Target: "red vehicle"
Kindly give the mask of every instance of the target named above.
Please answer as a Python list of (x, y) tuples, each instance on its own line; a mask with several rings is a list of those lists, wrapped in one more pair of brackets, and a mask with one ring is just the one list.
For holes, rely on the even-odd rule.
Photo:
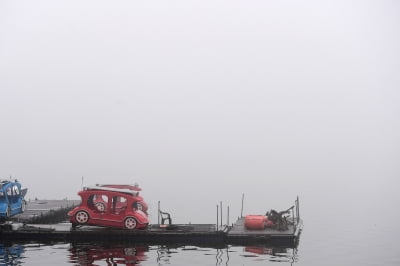
[(81, 204), (73, 209), (68, 214), (73, 227), (80, 225), (91, 225), (109, 227), (113, 227), (131, 229), (141, 229), (146, 228), (149, 222), (147, 215), (143, 211), (139, 210), (135, 207), (135, 203), (137, 203), (138, 192), (126, 189), (111, 188), (105, 187), (87, 187), (78, 193), (81, 198)]
[[(140, 210), (146, 213), (147, 215), (148, 206), (144, 200), (143, 197), (139, 196), (139, 191), (143, 190), (138, 186), (140, 185), (136, 184), (132, 185), (124, 184), (96, 184), (96, 186), (101, 187), (111, 188), (122, 189), (126, 189), (138, 192), (136, 197), (135, 199), (134, 208), (138, 210)], [(102, 200), (101, 199), (97, 199), (98, 202), (102, 202)], [(99, 204), (98, 206), (101, 208), (103, 206)], [(117, 205), (121, 204), (117, 202)]]

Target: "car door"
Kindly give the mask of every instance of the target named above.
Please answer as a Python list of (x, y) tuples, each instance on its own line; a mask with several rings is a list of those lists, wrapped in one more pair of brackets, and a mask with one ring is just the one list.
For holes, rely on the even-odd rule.
[(111, 198), (111, 204), (110, 215), (110, 219), (114, 221), (119, 223), (120, 222), (124, 219), (125, 215), (127, 200), (125, 197), (118, 195), (116, 195)]

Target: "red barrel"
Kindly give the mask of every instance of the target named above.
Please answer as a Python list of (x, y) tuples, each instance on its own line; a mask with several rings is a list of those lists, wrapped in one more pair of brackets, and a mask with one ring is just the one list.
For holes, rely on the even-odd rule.
[(256, 230), (262, 230), (265, 228), (265, 224), (267, 220), (267, 217), (263, 215), (248, 215), (246, 216), (245, 217), (245, 226), (247, 229)]

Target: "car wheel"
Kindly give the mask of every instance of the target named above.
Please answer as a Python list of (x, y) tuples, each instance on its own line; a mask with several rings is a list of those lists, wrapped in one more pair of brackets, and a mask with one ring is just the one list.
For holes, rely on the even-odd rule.
[(104, 212), (106, 207), (105, 208), (105, 204), (101, 202), (97, 202), (95, 205), (98, 211), (103, 212)]
[(137, 222), (135, 218), (131, 217), (127, 217), (124, 222), (124, 226), (126, 229), (130, 229), (131, 230), (136, 228), (137, 226)]
[(87, 212), (85, 211), (78, 211), (75, 215), (75, 220), (76, 220), (78, 224), (84, 224), (88, 222), (89, 218), (89, 216)]
[(21, 204), (21, 211), (22, 213), (25, 212), (26, 206), (26, 202), (24, 199)]

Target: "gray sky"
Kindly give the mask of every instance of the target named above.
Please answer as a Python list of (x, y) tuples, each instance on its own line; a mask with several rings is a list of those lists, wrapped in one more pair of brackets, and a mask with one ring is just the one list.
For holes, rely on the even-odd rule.
[(265, 202), (287, 208), (297, 194), (310, 203), (324, 197), (333, 199), (339, 194), (352, 199), (353, 193), (381, 204), (386, 200), (398, 200), (397, 192), (400, 169), (400, 5), (397, 1), (212, 1), (75, 1), (0, 1), (0, 178), (19, 178), (29, 190), (28, 198), (75, 198), (83, 175), (85, 184), (138, 182), (144, 188), (143, 195), (154, 209), (158, 199), (169, 210), (186, 209), (183, 220), (208, 205), (211, 210), (221, 200), (237, 207), (242, 193), (246, 193), (248, 211), (259, 212), (267, 207)]

